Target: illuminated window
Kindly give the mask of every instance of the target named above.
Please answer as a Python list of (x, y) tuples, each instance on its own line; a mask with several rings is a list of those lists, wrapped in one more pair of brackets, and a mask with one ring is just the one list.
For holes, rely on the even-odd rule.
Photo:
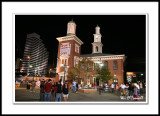
[(65, 59), (65, 64), (67, 64), (67, 59)]
[(63, 64), (67, 65), (68, 61), (67, 63), (68, 59), (62, 59), (61, 62), (61, 64)]
[(64, 64), (64, 59), (62, 59), (62, 64)]

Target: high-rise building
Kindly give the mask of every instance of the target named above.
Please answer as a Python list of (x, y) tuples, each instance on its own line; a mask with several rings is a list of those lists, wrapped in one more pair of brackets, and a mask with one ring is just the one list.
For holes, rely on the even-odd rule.
[(28, 75), (29, 76), (45, 76), (46, 74), (48, 62), (48, 53), (46, 48), (45, 47), (45, 46), (40, 38), (40, 35), (39, 35), (35, 33), (30, 33), (32, 34), (27, 34), (27, 37), (25, 45), (23, 60), (22, 65), (22, 71)]

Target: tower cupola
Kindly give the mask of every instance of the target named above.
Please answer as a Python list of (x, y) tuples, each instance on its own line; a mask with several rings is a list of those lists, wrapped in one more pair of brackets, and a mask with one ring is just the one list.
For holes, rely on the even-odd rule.
[(67, 27), (67, 35), (76, 35), (76, 23), (72, 20), (68, 22)]

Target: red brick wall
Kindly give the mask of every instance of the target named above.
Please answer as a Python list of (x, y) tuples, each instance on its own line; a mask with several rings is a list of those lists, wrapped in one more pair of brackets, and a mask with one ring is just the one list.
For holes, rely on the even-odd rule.
[[(81, 47), (79, 43), (78, 43), (74, 40), (70, 40), (66, 41), (62, 41), (60, 43), (59, 41), (58, 52), (57, 58), (59, 58), (58, 65), (57, 69), (58, 67), (58, 74), (60, 72), (64, 72), (64, 67), (60, 67), (61, 63), (60, 54), (60, 47), (62, 44), (63, 43), (67, 43), (71, 44), (71, 48), (70, 55), (68, 59), (68, 66), (70, 67), (74, 66), (74, 56), (80, 57), (81, 49)], [(80, 46), (79, 49), (79, 53), (76, 53), (75, 50), (75, 43)], [(57, 79), (56, 80), (60, 79), (59, 78), (59, 76), (56, 76)]]
[[(108, 61), (108, 68), (111, 73), (111, 74), (113, 77), (114, 79), (114, 73), (116, 73), (116, 78), (118, 78), (118, 83), (119, 85), (124, 82), (123, 77), (124, 79), (123, 66), (123, 60), (121, 59), (114, 59), (116, 60), (112, 59), (114, 60), (106, 60), (101, 62), (105, 63), (103, 62)], [(118, 69), (116, 70), (113, 69), (113, 62), (116, 61), (117, 61), (118, 65)], [(113, 81), (112, 79), (109, 83), (109, 84), (113, 83)]]
[[(111, 77), (112, 75), (114, 79), (114, 73), (116, 73), (116, 78), (118, 78), (118, 83), (119, 85), (124, 82), (123, 80), (124, 76), (123, 69), (123, 60), (121, 59), (117, 59), (113, 60), (104, 60), (101, 62), (105, 63), (103, 62), (108, 61), (108, 68), (111, 73)], [(116, 61), (117, 61), (118, 65), (118, 69), (116, 70), (113, 69), (113, 62)], [(93, 75), (97, 72), (94, 70), (92, 70), (88, 72), (89, 75)], [(87, 82), (87, 76), (84, 80), (84, 84), (87, 84), (86, 80)], [(93, 84), (93, 78), (90, 78), (90, 83)], [(113, 79), (109, 81), (109, 86), (112, 82), (113, 83)], [(79, 77), (82, 77), (83, 71), (82, 71)]]

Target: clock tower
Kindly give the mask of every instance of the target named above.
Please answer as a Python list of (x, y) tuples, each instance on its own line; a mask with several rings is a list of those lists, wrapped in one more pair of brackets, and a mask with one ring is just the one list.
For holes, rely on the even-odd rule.
[(101, 43), (101, 39), (102, 35), (100, 33), (100, 27), (97, 25), (95, 29), (95, 34), (93, 34), (94, 36), (94, 42), (92, 44), (92, 53), (102, 53), (102, 48), (103, 44)]

